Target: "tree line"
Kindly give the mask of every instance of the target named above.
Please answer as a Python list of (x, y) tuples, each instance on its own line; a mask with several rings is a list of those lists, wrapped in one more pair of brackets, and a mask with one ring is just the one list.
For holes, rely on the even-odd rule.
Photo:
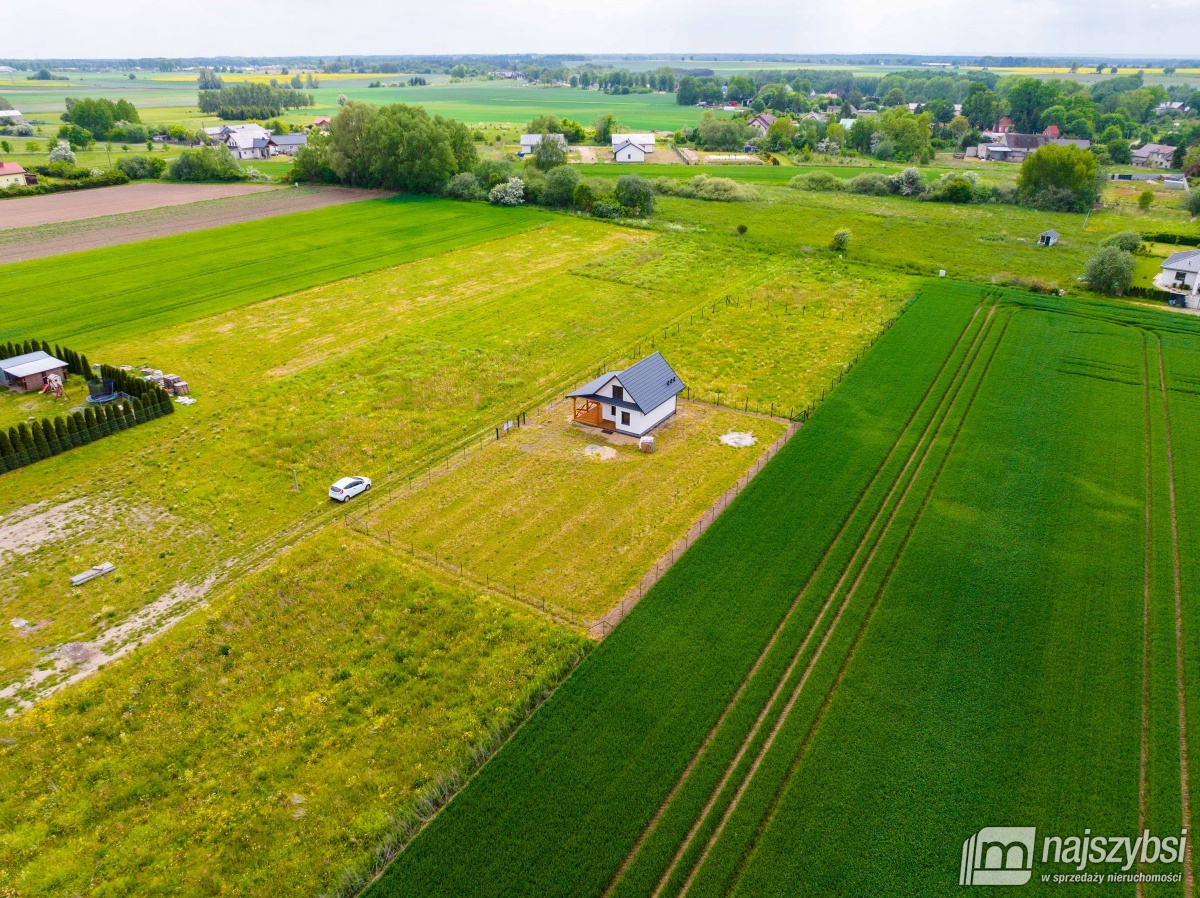
[(313, 95), (291, 88), (251, 82), (241, 82), (229, 86), (210, 90), (200, 90), (198, 96), (198, 107), (201, 112), (214, 115), (224, 120), (268, 119), (278, 117), (284, 110), (314, 106)]

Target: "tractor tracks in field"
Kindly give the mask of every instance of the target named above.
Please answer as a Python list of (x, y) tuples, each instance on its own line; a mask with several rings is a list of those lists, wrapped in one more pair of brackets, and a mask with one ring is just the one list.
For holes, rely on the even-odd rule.
[[(1164, 425), (1164, 437), (1171, 533), (1175, 627), (1176, 670), (1178, 703), (1182, 825), (1190, 831), (1190, 800), (1188, 757), (1181, 575), (1176, 494), (1170, 409), (1167, 390), (1161, 337), (1156, 333), (1158, 373)], [(1195, 891), (1195, 880), (1190, 843), (1184, 865), (1185, 897), (1193, 898)]]
[[(800, 767), (808, 748), (819, 729), (854, 658), (876, 610), (933, 495), (998, 350), (1004, 338), (1011, 316), (1005, 320), (942, 454), (938, 465), (900, 542), (892, 556), (851, 645), (807, 733), (798, 748), (752, 838), (743, 851), (727, 894), (732, 891), (753, 854), (759, 842), (772, 823), (782, 800)], [(707, 851), (697, 864), (689, 883), (693, 880), (707, 856)], [(921, 465), (928, 459), (937, 435), (922, 460)], [(910, 490), (920, 474), (918, 469), (909, 485)], [(897, 510), (909, 493), (907, 488)], [(687, 891), (686, 886), (680, 893), (682, 897)], [(717, 841), (712, 838), (709, 848)], [(732, 816), (732, 809), (726, 816)]]
[[(1144, 412), (1144, 443), (1145, 535), (1143, 611), (1143, 650), (1138, 797), (1138, 832), (1146, 830), (1147, 779), (1150, 685), (1151, 617), (1153, 555), (1152, 548), (1152, 434), (1148, 355), (1148, 334), (1142, 332), (1142, 361)], [(1139, 880), (1136, 885), (1135, 895), (1139, 898), (1144, 894), (1144, 884)]]
[[(865, 529), (821, 607), (731, 761), (726, 764), (722, 776), (657, 882), (652, 895), (663, 895), (706, 824), (775, 710), (777, 716), (749, 768), (742, 773), (735, 793), (690, 871), (679, 893), (685, 895), (788, 719), (868, 572), (873, 569), (878, 552), (920, 474), (955, 402), (992, 330), (998, 303), (993, 304), (972, 334), (983, 307), (979, 306), (964, 326), (926, 390), (768, 642), (717, 721), (622, 862), (603, 895), (612, 894), (722, 728), (819, 576), (829, 571), (829, 562), (903, 445), (964, 343), (969, 342), (909, 454)], [(782, 708), (776, 707), (824, 623), (821, 639)], [(831, 619), (828, 615), (840, 596), (842, 600)], [(854, 581), (843, 595), (843, 590), (852, 576)]]

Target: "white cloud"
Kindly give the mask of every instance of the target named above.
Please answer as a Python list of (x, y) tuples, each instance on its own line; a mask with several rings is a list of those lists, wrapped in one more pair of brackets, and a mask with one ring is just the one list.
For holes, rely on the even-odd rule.
[(47, 29), (7, 29), (0, 37), (0, 57), (89, 57), (324, 54), (505, 53), (793, 53), (1044, 54), (1183, 56), (1196, 52), (1185, 37), (1200, 28), (1200, 0), (1028, 0), (986, 5), (976, 0), (843, 0), (836, 2), (749, 0), (733, 3), (710, 0), (648, 0), (625, 3), (565, 3), (560, 0), (512, 0), (503, 4), (473, 0), (406, 1), (350, 0), (334, 4), (321, 0), (190, 0), (107, 0), (42, 0), (37, 19), (55, 24)]

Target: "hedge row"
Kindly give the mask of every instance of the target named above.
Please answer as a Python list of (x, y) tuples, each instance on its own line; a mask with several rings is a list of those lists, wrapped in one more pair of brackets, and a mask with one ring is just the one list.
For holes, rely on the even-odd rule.
[(1200, 246), (1200, 235), (1190, 235), (1159, 232), (1157, 233), (1143, 233), (1142, 237), (1144, 241), (1149, 242), (1190, 246)]
[(56, 180), (52, 182), (40, 181), (36, 186), (12, 187), (0, 189), (0, 199), (42, 195), (60, 192), (120, 185), (128, 183), (130, 179), (120, 170), (111, 170), (97, 176), (76, 180)]
[(135, 397), (68, 413), (53, 419), (45, 418), (32, 424), (23, 423), (9, 428), (7, 433), (0, 431), (0, 472), (6, 472), (90, 443), (109, 435), (175, 411), (173, 403), (165, 391), (158, 390), (162, 397), (145, 403)]

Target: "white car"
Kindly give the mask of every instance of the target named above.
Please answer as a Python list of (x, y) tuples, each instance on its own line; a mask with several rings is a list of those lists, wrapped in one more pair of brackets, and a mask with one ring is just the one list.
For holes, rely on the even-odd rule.
[(369, 489), (372, 485), (372, 481), (365, 477), (345, 477), (335, 482), (330, 488), (329, 495), (332, 499), (343, 502)]

